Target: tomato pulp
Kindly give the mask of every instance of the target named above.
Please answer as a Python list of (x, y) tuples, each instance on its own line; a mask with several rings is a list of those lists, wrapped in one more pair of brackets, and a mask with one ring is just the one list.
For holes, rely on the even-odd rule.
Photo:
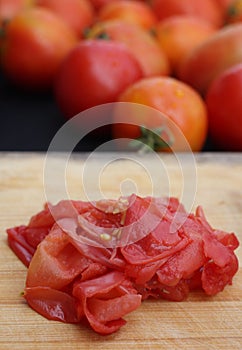
[(156, 198), (148, 197), (142, 198), (133, 194), (128, 197), (122, 197), (117, 200), (103, 200), (95, 202), (70, 201), (64, 200), (55, 205), (47, 204), (43, 210), (32, 217), (27, 225), (7, 229), (9, 245), (28, 268), (24, 297), (31, 307), (46, 318), (71, 323), (78, 323), (85, 318), (95, 331), (102, 334), (113, 333), (126, 323), (123, 317), (138, 308), (141, 302), (149, 297), (178, 301), (184, 300), (192, 289), (200, 288), (208, 295), (214, 295), (224, 289), (227, 284), (231, 284), (233, 277), (238, 269), (238, 260), (234, 252), (239, 244), (235, 234), (213, 229), (206, 220), (202, 208), (198, 207), (195, 214), (188, 214), (176, 198)]

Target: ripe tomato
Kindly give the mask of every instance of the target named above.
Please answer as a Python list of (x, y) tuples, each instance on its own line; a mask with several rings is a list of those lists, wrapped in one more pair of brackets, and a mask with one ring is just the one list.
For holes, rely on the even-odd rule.
[[(165, 114), (167, 118), (173, 121), (183, 134), (193, 151), (197, 151), (201, 150), (207, 135), (207, 113), (205, 104), (199, 94), (189, 86), (176, 79), (169, 77), (154, 77), (142, 79), (126, 89), (119, 97), (119, 102), (130, 102), (148, 106)], [(127, 109), (127, 113), (123, 113), (123, 124), (114, 123), (113, 128), (113, 134), (115, 138), (124, 138), (135, 139), (141, 137), (141, 129), (136, 125), (140, 125), (148, 129), (156, 129), (162, 127), (165, 121), (156, 113), (150, 111), (133, 108), (131, 103), (131, 107)], [(183, 142), (184, 138), (178, 140), (179, 135), (173, 127), (169, 123), (168, 128), (173, 128), (169, 131), (174, 134), (175, 139), (171, 149), (183, 152), (186, 146)], [(125, 123), (132, 124), (132, 121), (135, 125), (130, 126)]]
[(218, 27), (222, 26), (223, 20), (223, 16), (218, 6), (214, 0), (204, 0), (200, 1), (188, 0), (152, 0), (151, 4), (153, 9), (157, 16), (161, 20), (176, 15), (191, 15), (196, 16), (207, 21), (212, 24)]
[(168, 58), (174, 73), (177, 72), (181, 63), (188, 54), (196, 47), (204, 41), (211, 35), (215, 32), (215, 28), (209, 23), (199, 18), (194, 16), (181, 15), (179, 16), (175, 16), (169, 17), (161, 21), (156, 25), (155, 30), (156, 35), (157, 39)]
[(55, 94), (57, 102), (64, 115), (68, 117), (72, 117), (76, 114), (86, 109), (97, 105), (115, 101), (120, 93), (128, 86), (142, 77), (143, 75), (140, 65), (132, 54), (124, 44), (118, 42), (93, 39), (95, 40), (86, 40), (79, 43), (71, 52), (61, 66), (57, 78), (55, 86)]
[(136, 58), (140, 64), (143, 71), (144, 76), (164, 75), (168, 75), (170, 73), (170, 69), (168, 60), (162, 49), (157, 41), (152, 35), (142, 28), (132, 23), (128, 23), (123, 20), (114, 20), (112, 21), (97, 22), (91, 29), (88, 34), (88, 38), (96, 38), (106, 36), (112, 40), (124, 43)]
[(206, 102), (208, 110), (209, 124), (209, 131), (211, 139), (215, 146), (221, 150), (232, 151), (242, 151), (242, 63), (231, 67), (223, 72), (213, 81), (208, 90), (206, 97)]
[(35, 7), (22, 11), (17, 15), (6, 25), (2, 47), (2, 64), (4, 72), (12, 81), (18, 85), (28, 88), (49, 88), (52, 84), (57, 70), (64, 57), (77, 43), (77, 38), (73, 31), (67, 26), (65, 22), (51, 11), (40, 8)]
[(62, 17), (66, 22), (76, 33), (79, 37), (83, 37), (83, 31), (93, 23), (94, 19), (94, 8), (89, 0), (37, 0), (36, 3), (39, 6), (41, 6), (51, 10)]
[(0, 26), (6, 21), (7, 21), (14, 17), (19, 11), (29, 7), (33, 5), (34, 1), (35, 0), (1, 0), (0, 3)]
[(200, 45), (182, 62), (179, 73), (179, 78), (192, 86), (204, 95), (208, 87), (212, 81), (214, 79), (224, 70), (229, 67), (242, 61), (242, 24), (232, 24), (221, 29), (214, 34), (203, 43)]
[(103, 6), (98, 13), (98, 20), (102, 21), (106, 20), (121, 19), (129, 22), (134, 23), (146, 29), (152, 28), (157, 21), (155, 14), (147, 3), (135, 0), (124, 0), (118, 1), (110, 2)]

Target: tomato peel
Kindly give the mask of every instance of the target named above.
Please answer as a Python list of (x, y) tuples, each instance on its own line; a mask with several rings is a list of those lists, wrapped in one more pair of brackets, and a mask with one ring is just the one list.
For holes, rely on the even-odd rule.
[[(198, 207), (194, 214), (188, 214), (177, 198), (156, 198), (148, 197), (142, 198), (134, 194), (128, 197), (123, 197), (118, 200), (103, 200), (91, 203), (80, 201), (61, 201), (55, 205), (46, 204), (44, 209), (31, 218), (28, 225), (7, 229), (9, 245), (19, 258), (28, 268), (24, 296), (30, 307), (48, 319), (70, 323), (79, 323), (86, 319), (95, 332), (105, 335), (118, 331), (126, 322), (124, 316), (138, 308), (143, 300), (152, 297), (175, 301), (183, 301), (193, 289), (201, 289), (208, 295), (215, 295), (231, 284), (234, 276), (238, 270), (238, 260), (234, 252), (240, 243), (235, 234), (212, 228), (205, 217), (202, 207)], [(124, 229), (124, 237), (115, 241), (117, 246), (108, 246), (106, 241), (95, 246), (95, 235), (108, 234), (110, 228)], [(84, 217), (87, 222), (92, 225), (92, 238), (87, 241), (78, 240), (78, 235), (74, 234), (76, 230), (81, 228), (80, 234), (89, 236), (82, 223), (78, 221), (79, 216)], [(134, 236), (130, 241), (132, 231)]]

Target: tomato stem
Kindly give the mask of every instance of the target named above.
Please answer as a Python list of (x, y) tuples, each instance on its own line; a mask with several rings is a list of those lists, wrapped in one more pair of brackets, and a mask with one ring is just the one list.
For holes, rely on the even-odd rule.
[(104, 31), (100, 33), (99, 34), (96, 38), (99, 39), (106, 40), (110, 40), (110, 36), (107, 34), (108, 33)]
[(163, 149), (167, 149), (167, 148), (171, 147), (174, 142), (174, 138), (172, 134), (169, 129), (165, 126), (163, 124), (163, 126), (151, 129), (148, 129), (144, 126), (140, 126), (140, 128), (141, 136), (133, 140), (129, 143), (130, 147), (136, 148), (141, 152), (148, 152), (153, 150), (156, 151)]

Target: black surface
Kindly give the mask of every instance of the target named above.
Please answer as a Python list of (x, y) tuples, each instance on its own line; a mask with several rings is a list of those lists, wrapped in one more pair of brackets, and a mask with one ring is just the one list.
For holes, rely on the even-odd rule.
[[(0, 151), (46, 151), (52, 139), (61, 126), (67, 121), (61, 113), (51, 92), (35, 92), (27, 91), (13, 85), (0, 73)], [(75, 151), (91, 151), (97, 147), (102, 141), (102, 135), (100, 138), (87, 136), (76, 146)], [(106, 134), (105, 139), (108, 139)]]
[[(36, 92), (24, 91), (10, 83), (0, 71), (0, 151), (46, 151), (52, 139), (61, 126), (67, 121), (58, 108), (51, 92)], [(110, 135), (96, 137), (96, 136), (86, 136), (76, 147), (74, 151), (81, 151), (88, 152), (94, 150), (97, 146), (110, 139)], [(213, 149), (207, 140), (203, 151), (210, 151)]]
[(64, 120), (54, 101), (53, 97), (50, 92), (42, 93), (36, 93), (24, 91), (12, 85), (2, 76), (0, 78), (0, 151), (43, 151), (47, 149), (50, 142), (56, 132), (64, 122)]

